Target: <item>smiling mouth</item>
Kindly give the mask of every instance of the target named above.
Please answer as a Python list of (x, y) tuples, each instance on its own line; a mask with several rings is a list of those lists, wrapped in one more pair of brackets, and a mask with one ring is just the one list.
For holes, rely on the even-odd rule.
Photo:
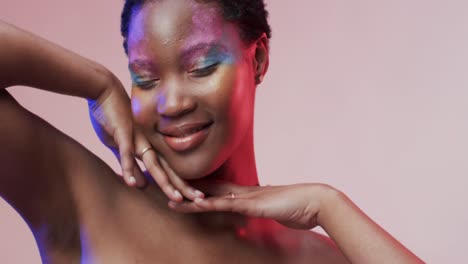
[(199, 146), (205, 141), (208, 136), (211, 127), (213, 122), (205, 123), (199, 123), (187, 124), (165, 128), (160, 130), (164, 140), (169, 147), (173, 150), (177, 152), (185, 152), (194, 149)]

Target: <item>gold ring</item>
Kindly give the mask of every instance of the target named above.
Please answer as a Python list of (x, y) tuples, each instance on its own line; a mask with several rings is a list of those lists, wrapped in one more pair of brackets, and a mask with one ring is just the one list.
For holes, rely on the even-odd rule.
[(152, 148), (151, 146), (149, 147), (148, 147), (142, 150), (140, 155), (139, 156), (142, 160), (143, 155), (148, 151), (153, 149)]

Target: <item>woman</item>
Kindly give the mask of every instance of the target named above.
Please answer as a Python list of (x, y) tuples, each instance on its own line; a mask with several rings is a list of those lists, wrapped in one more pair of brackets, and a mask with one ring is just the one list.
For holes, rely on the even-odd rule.
[[(299, 184), (287, 186), (258, 186), (253, 147), (253, 108), (256, 86), (261, 83), (268, 69), (268, 41), (270, 33), (262, 1), (231, 1), (161, 0), (157, 1), (127, 1), (122, 16), (122, 31), (133, 81), (131, 104), (117, 78), (102, 66), (6, 24), (1, 25), (0, 58), (0, 87), (23, 85), (88, 98), (94, 127), (99, 136), (120, 158), (126, 184), (141, 188), (129, 188), (98, 158), (71, 139), (19, 106), (6, 91), (2, 90), (0, 100), (0, 136), (1, 142), (0, 193), (23, 217), (33, 230), (44, 263), (207, 263), (422, 263), (419, 259), (368, 218), (342, 193), (330, 186), (321, 184)], [(155, 182), (145, 185), (145, 178), (136, 165), (134, 155), (142, 160)], [(307, 230), (320, 225), (332, 238), (333, 242)]]

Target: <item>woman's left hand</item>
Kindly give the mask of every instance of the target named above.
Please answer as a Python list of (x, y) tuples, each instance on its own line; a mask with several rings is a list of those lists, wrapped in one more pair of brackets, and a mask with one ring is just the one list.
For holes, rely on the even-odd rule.
[(249, 216), (254, 217), (273, 219), (288, 227), (298, 229), (311, 229), (318, 225), (319, 214), (322, 207), (328, 198), (339, 193), (336, 189), (324, 184), (300, 184), (280, 186), (240, 186), (229, 183), (208, 183), (201, 181), (192, 185), (209, 194), (214, 196), (203, 199), (196, 199), (192, 202), (187, 202), (179, 203), (169, 202), (169, 207), (176, 211), (186, 213), (208, 212), (213, 211), (235, 212)]

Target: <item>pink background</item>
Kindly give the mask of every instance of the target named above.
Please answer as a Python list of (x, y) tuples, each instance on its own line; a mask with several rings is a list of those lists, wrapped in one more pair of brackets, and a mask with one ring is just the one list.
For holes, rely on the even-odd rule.
[[(468, 73), (468, 2), (452, 0), (442, 1), (421, 0), (365, 1), (309, 0), (275, 1), (268, 1), (274, 35), (272, 40), (271, 67), (265, 82), (258, 90), (255, 133), (259, 172), (263, 183), (282, 184), (301, 182), (322, 182), (330, 184), (347, 193), (364, 211), (418, 255), (429, 263), (460, 263), (465, 259), (468, 216), (467, 206), (468, 166)], [(36, 33), (107, 66), (126, 84), (130, 83), (119, 33), (119, 16), (123, 1), (99, 0), (61, 1), (57, 0), (1, 1), (0, 18)], [(100, 144), (88, 121), (85, 100), (51, 94), (27, 88), (10, 88), (22, 104), (77, 140), (118, 169), (111, 153)], [(0, 199), (0, 262), (5, 263), (40, 263), (38, 252), (30, 232), (24, 222), (4, 201)]]

